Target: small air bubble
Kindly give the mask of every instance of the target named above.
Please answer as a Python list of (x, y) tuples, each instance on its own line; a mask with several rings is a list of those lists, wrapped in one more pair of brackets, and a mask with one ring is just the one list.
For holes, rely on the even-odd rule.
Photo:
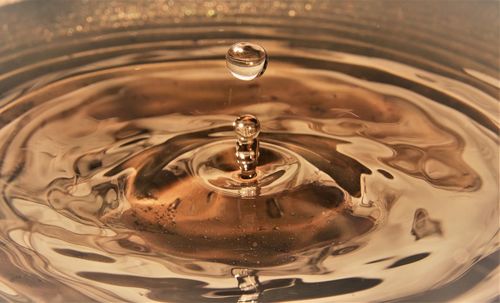
[(233, 76), (241, 80), (249, 81), (261, 76), (266, 70), (268, 59), (267, 54), (264, 48), (256, 44), (245, 42), (238, 42), (230, 47), (226, 55), (226, 63), (227, 67)]

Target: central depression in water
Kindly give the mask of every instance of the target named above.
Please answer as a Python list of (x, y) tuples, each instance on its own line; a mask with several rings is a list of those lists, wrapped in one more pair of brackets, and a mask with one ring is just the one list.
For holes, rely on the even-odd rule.
[[(347, 54), (290, 50), (279, 43), (268, 42), (268, 51), (277, 56), (262, 79), (245, 83), (229, 76), (223, 60), (202, 59), (207, 54), (224, 54), (227, 46), (156, 55), (157, 63), (133, 64), (133, 58), (116, 58), (124, 66), (91, 70), (86, 67), (15, 98), (4, 112), (0, 131), (2, 204), (0, 225), (2, 253), (17, 266), (0, 269), (5, 289), (3, 297), (49, 300), (56, 294), (69, 301), (112, 300), (186, 302), (233, 302), (252, 291), (263, 302), (322, 300), (387, 300), (419, 293), (456, 279), (481, 257), (493, 251), (497, 217), (497, 140), (493, 132), (462, 113), (445, 106), (418, 91), (358, 78), (358, 67), (388, 69), (393, 74), (442, 91), (457, 86), (469, 100), (494, 100), (467, 85), (398, 63)], [(234, 134), (230, 123), (241, 113), (252, 113), (261, 119), (262, 169), (274, 173), (255, 199), (242, 199), (241, 192), (222, 177), (238, 169), (234, 159)], [(170, 56), (186, 57), (185, 61), (160, 62)], [(334, 64), (342, 64), (349, 73), (336, 72)], [(323, 60), (325, 68), (317, 66)]]

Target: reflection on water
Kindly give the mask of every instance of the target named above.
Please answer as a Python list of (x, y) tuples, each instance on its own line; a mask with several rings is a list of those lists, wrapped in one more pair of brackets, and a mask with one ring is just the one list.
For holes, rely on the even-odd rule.
[[(145, 28), (132, 35), (117, 30), (95, 38), (91, 34), (80, 42), (64, 39), (45, 46), (15, 54), (7, 49), (13, 42), (1, 51), (0, 66), (9, 71), (0, 75), (0, 184), (2, 196), (0, 206), (0, 299), (8, 301), (47, 301), (267, 302), (300, 301), (469, 300), (488, 301), (497, 295), (498, 168), (497, 88), (476, 75), (487, 69), (466, 51), (450, 55), (449, 61), (468, 66), (466, 71), (437, 58), (395, 47), (388, 51), (375, 47), (373, 52), (359, 42), (378, 36), (366, 18), (353, 27), (330, 27), (314, 3), (292, 3), (290, 7), (276, 7), (269, 12), (284, 12), (287, 17), (251, 28), (221, 25), (223, 31), (193, 23), (189, 30), (176, 27)], [(252, 113), (261, 120), (259, 182), (242, 185), (234, 155), (233, 120), (242, 113)], [(263, 78), (250, 82), (237, 81), (227, 73), (224, 58), (227, 48), (239, 37), (260, 39), (273, 58)], [(334, 13), (331, 22), (342, 24), (351, 8), (342, 5), (343, 14)], [(400, 42), (396, 36), (385, 43), (385, 49)], [(418, 34), (418, 29), (404, 28), (409, 36)], [(351, 31), (350, 41), (344, 40), (344, 30)], [(310, 11), (316, 18), (300, 17)], [(435, 41), (435, 35), (419, 37)], [(74, 53), (68, 57), (57, 57), (66, 52)], [(86, 49), (93, 42), (95, 50)]]

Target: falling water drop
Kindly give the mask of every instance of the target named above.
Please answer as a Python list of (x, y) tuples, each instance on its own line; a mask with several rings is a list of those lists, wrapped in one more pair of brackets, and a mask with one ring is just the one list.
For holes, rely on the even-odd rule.
[(232, 75), (238, 79), (248, 81), (260, 77), (266, 70), (268, 59), (265, 49), (259, 45), (247, 42), (238, 42), (230, 47), (226, 55), (226, 64)]

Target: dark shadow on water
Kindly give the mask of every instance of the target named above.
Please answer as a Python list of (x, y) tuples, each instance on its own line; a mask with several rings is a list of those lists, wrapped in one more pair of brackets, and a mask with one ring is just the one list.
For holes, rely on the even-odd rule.
[[(177, 303), (186, 302), (210, 303), (214, 302), (229, 303), (235, 303), (241, 295), (246, 293), (237, 288), (219, 289), (209, 288), (207, 283), (190, 279), (168, 278), (147, 278), (138, 276), (124, 275), (90, 272), (81, 272), (77, 274), (84, 278), (102, 283), (106, 283), (120, 286), (144, 288), (150, 290), (146, 296), (150, 299), (157, 301)], [(310, 283), (304, 282), (300, 279), (279, 279), (263, 282), (260, 288), (262, 293), (259, 299), (259, 303), (269, 302), (300, 301), (318, 298), (323, 298), (338, 295), (353, 293), (375, 287), (384, 280), (378, 279), (369, 279), (354, 277), (329, 281), (314, 283)]]
[[(500, 256), (500, 251), (491, 254), (477, 263), (467, 272), (460, 278), (449, 284), (443, 287), (425, 292), (425, 293), (405, 298), (397, 301), (398, 302), (405, 302), (409, 303), (418, 302), (453, 302), (455, 298), (469, 291), (483, 281), (494, 270), (498, 267)], [(489, 302), (499, 302), (500, 297), (498, 295)], [(498, 280), (498, 276), (494, 278)]]

